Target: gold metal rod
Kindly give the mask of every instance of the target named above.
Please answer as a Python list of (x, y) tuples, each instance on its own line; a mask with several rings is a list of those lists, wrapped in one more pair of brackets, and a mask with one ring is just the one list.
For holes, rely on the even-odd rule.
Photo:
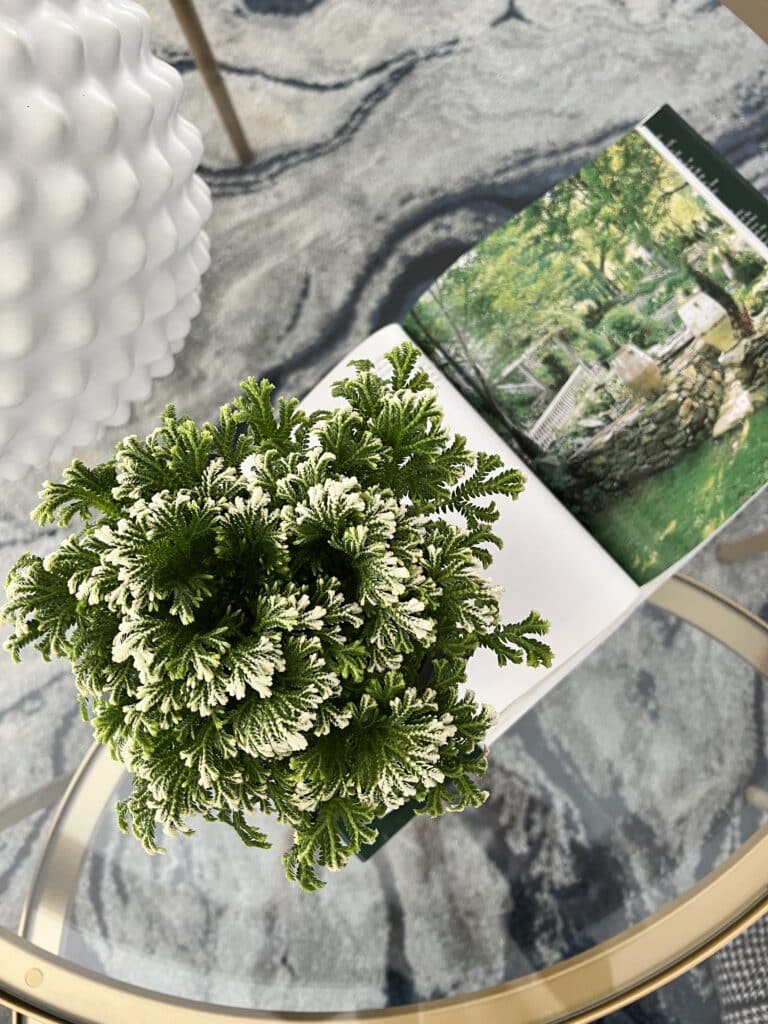
[(768, 530), (764, 530), (750, 536), (736, 541), (723, 542), (717, 545), (715, 550), (717, 559), (721, 562), (727, 563), (743, 561), (768, 551)]
[[(125, 772), (122, 764), (113, 760), (107, 747), (94, 743), (72, 776), (50, 823), (47, 837), (22, 910), (19, 933), (46, 949), (58, 951), (61, 946), (69, 908), (91, 837), (104, 810)], [(81, 786), (81, 780), (88, 775), (88, 786)]]
[(731, 650), (760, 673), (768, 677), (768, 623), (709, 586), (679, 573), (653, 593), (648, 603), (664, 610), (687, 622)]
[(724, 3), (759, 35), (768, 42), (768, 0), (723, 0)]
[(68, 775), (59, 777), (16, 800), (6, 805), (0, 809), (0, 832), (5, 830), (22, 821), (32, 814), (50, 806), (60, 800), (70, 783), (72, 776)]
[(196, 64), (199, 69), (241, 164), (245, 164), (253, 160), (253, 154), (246, 137), (199, 17), (192, 0), (170, 0), (178, 21), (187, 41)]
[(745, 790), (745, 797), (754, 807), (763, 812), (768, 812), (768, 791), (760, 787), (750, 785)]

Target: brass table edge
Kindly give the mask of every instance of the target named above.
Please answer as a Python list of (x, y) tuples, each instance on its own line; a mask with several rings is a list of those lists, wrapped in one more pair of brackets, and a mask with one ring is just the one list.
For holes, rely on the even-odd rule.
[(768, 0), (721, 0), (728, 7), (756, 33), (768, 42)]
[[(585, 1024), (640, 998), (702, 962), (768, 911), (768, 825), (697, 885), (643, 921), (590, 950), (537, 973), (469, 995), (384, 1010), (316, 1014), (263, 1012), (193, 1002), (131, 986), (66, 962), (55, 954), (60, 946), (69, 902), (95, 822), (123, 772), (120, 765), (110, 760), (105, 748), (93, 748), (83, 761), (57, 811), (25, 908), (21, 939), (0, 928), (0, 1000), (13, 1008), (16, 1024), (29, 1019), (107, 1024), (163, 1023), (170, 1013), (175, 1024), (231, 1024), (246, 1021), (256, 1024), (278, 1021), (311, 1022), (338, 1020), (378, 1024), (501, 1024), (512, 1019), (518, 1024)], [(708, 586), (679, 575), (657, 590), (650, 603), (683, 619), (730, 648), (757, 670), (768, 675), (768, 624)]]

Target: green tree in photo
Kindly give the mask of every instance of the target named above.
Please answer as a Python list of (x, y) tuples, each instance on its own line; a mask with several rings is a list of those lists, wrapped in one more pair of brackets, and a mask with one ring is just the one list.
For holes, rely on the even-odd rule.
[[(739, 336), (750, 335), (754, 327), (736, 275), (751, 272), (731, 229), (638, 132), (632, 133), (485, 239), (444, 274), (417, 303), (404, 325), (471, 401), (526, 456), (538, 458), (543, 452), (525, 431), (577, 365), (608, 361), (621, 344), (630, 343), (647, 350), (673, 331), (650, 315), (673, 298), (701, 290), (717, 300), (726, 310)], [(753, 309), (762, 309), (762, 296), (749, 300)], [(644, 313), (630, 305), (641, 301)]]
[(633, 344), (642, 349), (647, 349), (663, 341), (667, 334), (665, 326), (659, 321), (643, 314), (631, 307), (617, 306), (608, 311), (599, 326), (599, 332), (607, 341), (611, 351), (615, 351), (625, 344)]
[[(577, 258), (613, 297), (630, 294), (643, 265), (655, 267), (660, 274), (686, 271), (702, 291), (724, 306), (739, 336), (754, 332), (748, 312), (706, 268), (694, 266), (687, 252), (692, 243), (705, 237), (711, 247), (730, 232), (683, 179), (637, 132), (632, 132), (561, 185), (541, 201), (522, 215), (538, 228), (540, 240), (554, 247), (577, 245)], [(590, 244), (578, 243), (586, 235)]]

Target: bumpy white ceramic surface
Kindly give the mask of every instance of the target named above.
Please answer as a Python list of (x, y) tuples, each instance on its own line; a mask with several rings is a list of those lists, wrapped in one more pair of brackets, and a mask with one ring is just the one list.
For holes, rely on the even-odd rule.
[(210, 261), (208, 237), (201, 229), (212, 211), (208, 186), (194, 173), (203, 152), (199, 132), (177, 112), (183, 88), (180, 74), (149, 51), (149, 15), (133, 0), (0, 0), (0, 478), (19, 479), (29, 466), (67, 458), (76, 446), (94, 441), (105, 425), (121, 425), (129, 419), (132, 403), (148, 398), (153, 379), (170, 373), (199, 307), (200, 280)]

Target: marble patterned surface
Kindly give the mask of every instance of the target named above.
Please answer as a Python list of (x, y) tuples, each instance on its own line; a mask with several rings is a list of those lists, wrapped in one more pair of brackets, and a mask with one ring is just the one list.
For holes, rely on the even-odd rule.
[[(213, 267), (204, 282), (203, 311), (175, 368), (136, 414), (131, 431), (147, 433), (168, 400), (197, 418), (211, 417), (245, 374), (270, 374), (285, 392), (301, 393), (370, 330), (402, 315), (424, 286), (465, 248), (667, 100), (763, 190), (768, 190), (768, 127), (766, 46), (714, 0), (484, 0), (464, 5), (436, 0), (198, 0), (198, 6), (257, 155), (247, 168), (238, 168), (166, 0), (150, 0), (156, 50), (179, 68), (185, 79), (184, 112), (204, 131), (204, 174), (214, 194)], [(438, 832), (416, 829), (357, 881), (368, 889), (367, 915), (358, 915), (357, 886), (334, 883), (315, 906), (316, 921), (350, 921), (352, 935), (335, 950), (358, 984), (342, 998), (372, 1005), (470, 989), (577, 950), (644, 914), (707, 870), (757, 827), (757, 812), (743, 800), (745, 784), (766, 781), (765, 686), (735, 659), (654, 612), (645, 610), (498, 746), (490, 783), (494, 797), (475, 824), (456, 818)], [(296, 943), (296, 925), (307, 922), (296, 896), (274, 884), (263, 897), (231, 901), (204, 843), (179, 845), (171, 878), (186, 897), (171, 914), (156, 903), (146, 882), (157, 869), (104, 832), (103, 855), (90, 857), (77, 899), (70, 951), (110, 970), (199, 995), (271, 1005), (298, 993), (297, 972), (328, 971), (313, 942)], [(90, 739), (73, 709), (65, 670), (29, 659), (20, 670), (4, 666), (0, 697), (0, 791), (12, 799), (76, 766)], [(610, 1019), (617, 1024), (717, 1024), (720, 1011), (707, 967)], [(0, 925), (14, 927), (48, 816), (43, 810), (0, 836)], [(0, 571), (24, 549), (46, 550), (57, 538), (34, 531), (25, 519), (41, 480), (54, 466), (0, 493)], [(766, 557), (741, 566), (721, 567), (707, 548), (690, 569), (761, 614), (767, 614)], [(481, 896), (494, 911), (466, 924), (467, 863), (490, 888)], [(767, 525), (768, 500), (759, 500), (730, 528), (734, 536)], [(255, 925), (272, 921), (269, 939), (245, 966), (236, 959)], [(307, 1008), (341, 1006), (336, 983), (306, 995)], [(429, 882), (430, 859), (440, 856), (440, 886)]]

